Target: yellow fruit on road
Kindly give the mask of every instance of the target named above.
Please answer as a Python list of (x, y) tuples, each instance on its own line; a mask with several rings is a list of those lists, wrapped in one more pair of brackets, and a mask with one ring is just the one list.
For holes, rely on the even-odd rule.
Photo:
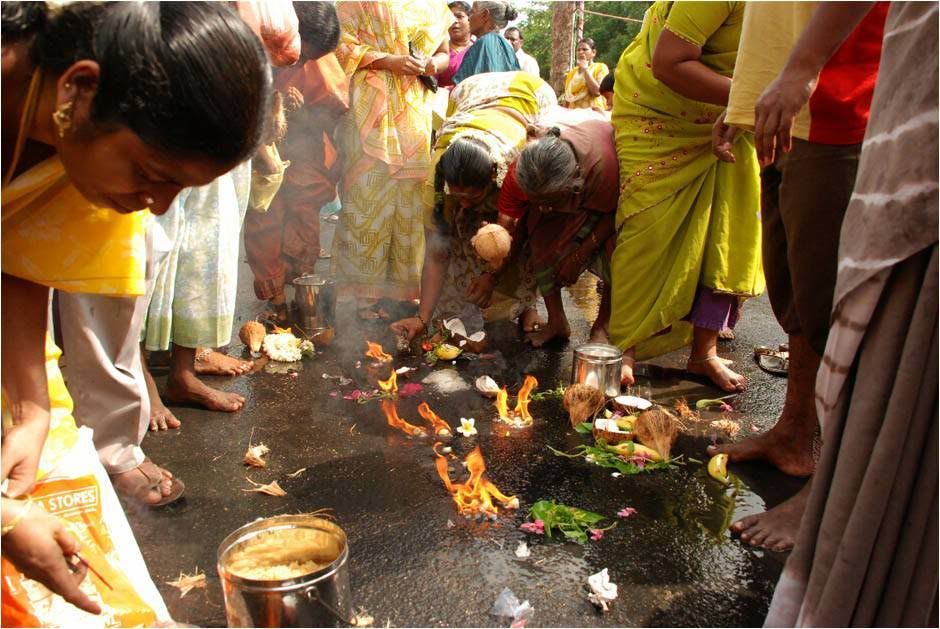
[(729, 477), (727, 469), (728, 455), (723, 453), (714, 456), (710, 459), (707, 465), (707, 470), (709, 475), (716, 480), (725, 484), (729, 483)]
[(645, 458), (655, 462), (662, 461), (662, 456), (656, 450), (635, 442), (626, 442), (610, 447), (621, 456), (628, 458), (637, 457)]
[(442, 343), (435, 349), (435, 354), (439, 360), (452, 360), (457, 358), (462, 353), (462, 349), (453, 345)]

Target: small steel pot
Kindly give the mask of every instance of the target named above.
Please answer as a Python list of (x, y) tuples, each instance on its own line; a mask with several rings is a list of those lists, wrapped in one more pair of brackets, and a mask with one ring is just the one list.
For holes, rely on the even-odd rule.
[[(217, 568), (223, 587), (228, 627), (329, 627), (350, 625), (351, 607), (347, 568), (348, 548), (346, 535), (339, 526), (323, 518), (305, 515), (283, 515), (254, 521), (236, 530), (222, 541), (219, 547)], [(314, 528), (340, 538), (342, 549), (340, 555), (329, 565), (309, 574), (285, 580), (255, 580), (243, 578), (226, 570), (226, 564), (232, 552), (239, 549), (258, 535), (275, 529)]]
[(297, 324), (300, 328), (315, 345), (330, 345), (334, 336), (336, 299), (336, 287), (334, 281), (317, 275), (304, 275), (293, 280), (294, 290), (294, 314)]
[(611, 345), (600, 343), (588, 343), (575, 348), (572, 366), (571, 384), (578, 383), (593, 386), (600, 390), (609, 398), (620, 395), (621, 381), (622, 353), (620, 349)]

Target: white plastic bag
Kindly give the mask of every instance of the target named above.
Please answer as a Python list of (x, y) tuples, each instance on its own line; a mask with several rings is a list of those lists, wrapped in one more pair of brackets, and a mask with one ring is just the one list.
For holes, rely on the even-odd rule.
[(244, 0), (236, 3), (239, 14), (243, 19), (261, 39), (268, 52), (272, 65), (279, 67), (291, 66), (299, 60), (301, 52), (301, 43), (298, 20), (292, 4), (289, 0), (268, 0), (252, 1)]
[(100, 462), (92, 441), (92, 430), (84, 427), (79, 429), (78, 440), (59, 465), (37, 484), (30, 494), (34, 501), (64, 521), (68, 530), (81, 542), (81, 555), (107, 579), (109, 587), (90, 571), (80, 585), (82, 591), (101, 606), (102, 614), (97, 616), (81, 610), (51, 592), (38, 582), (24, 577), (5, 557), (2, 562), (2, 626), (98, 627), (149, 626), (171, 620), (166, 606), (153, 582), (109, 477)]

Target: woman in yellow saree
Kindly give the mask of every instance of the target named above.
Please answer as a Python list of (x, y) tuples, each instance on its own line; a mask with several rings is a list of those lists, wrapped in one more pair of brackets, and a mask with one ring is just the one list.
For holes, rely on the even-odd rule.
[(741, 133), (735, 146), (736, 164), (719, 163), (710, 150), (711, 127), (727, 103), (743, 14), (743, 2), (655, 2), (647, 12), (640, 33), (622, 54), (615, 73), (615, 97), (612, 117), (620, 166), (621, 195), (616, 219), (619, 231), (613, 262), (613, 286), (610, 337), (625, 353), (623, 381), (632, 384), (634, 360), (655, 357), (693, 342), (687, 371), (706, 376), (724, 391), (743, 390), (747, 383), (717, 356), (717, 336), (722, 327), (735, 323), (740, 299), (761, 294), (763, 287), (760, 252), (759, 193), (758, 165), (750, 137)]
[(350, 80), (349, 99), (353, 105), (339, 126), (338, 143), (344, 159), (340, 193), (343, 208), (333, 244), (333, 268), (341, 294), (358, 298), (361, 318), (377, 318), (365, 305), (382, 298), (416, 299), (424, 245), (420, 213), (421, 188), (429, 173), (432, 103), (429, 90), (419, 79), (421, 75), (435, 75), (449, 64), (447, 32), (455, 18), (444, 0), (386, 0), (336, 3), (341, 29), (340, 44), (335, 53)]
[(576, 51), (576, 65), (568, 71), (565, 77), (565, 83), (562, 105), (569, 108), (576, 109), (594, 108), (600, 111), (608, 110), (607, 102), (600, 90), (600, 84), (610, 71), (607, 65), (601, 62), (595, 62), (596, 48), (595, 42), (588, 37), (579, 42)]
[[(49, 289), (119, 296), (141, 295), (145, 287), (144, 227), (150, 211), (162, 214), (182, 187), (205, 184), (254, 153), (270, 95), (270, 72), (259, 40), (228, 6), (205, 3), (76, 3), (54, 9), (41, 2), (8, 2), (3, 4), (3, 24), (2, 353), (3, 426), (2, 457), (3, 498), (0, 502), (4, 556), (22, 572), (86, 611), (97, 613), (101, 608), (77, 587), (85, 570), (74, 573), (69, 560), (78, 546), (59, 520), (28, 499), (34, 483), (65, 457), (78, 438), (70, 397), (56, 363), (60, 353), (46, 333)], [(144, 479), (158, 495), (173, 476)]]

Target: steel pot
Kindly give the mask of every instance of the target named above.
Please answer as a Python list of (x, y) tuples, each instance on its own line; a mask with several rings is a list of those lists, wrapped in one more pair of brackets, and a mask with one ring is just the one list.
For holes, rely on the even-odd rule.
[(293, 280), (294, 290), (294, 311), (296, 323), (301, 330), (317, 345), (329, 345), (334, 336), (336, 297), (336, 286), (333, 280), (317, 275), (310, 275), (306, 274)]
[(622, 353), (620, 349), (611, 345), (600, 343), (588, 343), (575, 348), (572, 364), (571, 384), (579, 383), (596, 387), (609, 398), (620, 395), (621, 383)]
[[(331, 627), (350, 625), (351, 607), (347, 567), (348, 549), (346, 535), (339, 526), (323, 518), (305, 515), (283, 515), (254, 521), (236, 530), (222, 541), (219, 547), (217, 568), (223, 587), (228, 627)], [(228, 571), (226, 565), (231, 554), (259, 535), (276, 529), (313, 528), (337, 537), (342, 548), (339, 556), (327, 566), (308, 574), (286, 580), (254, 580), (241, 577)]]

